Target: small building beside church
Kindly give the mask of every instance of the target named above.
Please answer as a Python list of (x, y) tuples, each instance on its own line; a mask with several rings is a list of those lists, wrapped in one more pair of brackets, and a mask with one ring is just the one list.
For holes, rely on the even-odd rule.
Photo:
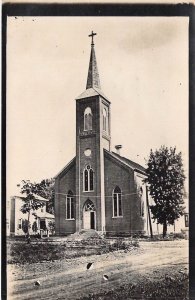
[[(9, 231), (7, 231), (7, 235), (14, 236), (19, 236), (24, 235), (24, 233), (22, 229), (22, 224), (23, 220), (27, 220), (28, 218), (28, 214), (26, 213), (22, 213), (21, 209), (24, 204), (25, 194), (18, 192), (18, 193), (11, 197), (9, 205), (9, 207), (7, 207), (7, 212), (9, 228)], [(34, 232), (33, 231), (33, 224), (36, 223), (37, 225), (37, 230), (36, 235), (37, 234), (44, 235), (53, 234), (50, 230), (49, 224), (50, 222), (54, 223), (54, 219), (55, 219), (54, 215), (47, 212), (46, 209), (46, 204), (49, 200), (37, 195), (34, 195), (36, 200), (42, 202), (40, 203), (44, 203), (44, 206), (38, 209), (31, 212), (29, 220), (30, 224), (30, 228), (29, 231), (30, 235), (32, 235), (36, 233)]]
[(146, 176), (144, 167), (131, 160), (120, 155), (119, 151), (120, 145), (117, 147), (117, 153), (111, 151), (111, 112), (110, 108), (111, 102), (105, 95), (101, 89), (93, 39), (93, 31), (92, 36), (91, 50), (87, 81), (86, 87), (85, 91), (76, 98), (76, 156), (55, 176), (55, 231), (57, 235), (66, 235), (81, 231), (83, 229), (93, 229), (99, 232), (103, 232), (109, 235), (117, 235), (150, 234), (149, 223), (150, 219), (146, 187), (143, 181)]

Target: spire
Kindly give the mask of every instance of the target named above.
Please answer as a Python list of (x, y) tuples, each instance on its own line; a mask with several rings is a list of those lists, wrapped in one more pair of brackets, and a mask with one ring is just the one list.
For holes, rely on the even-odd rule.
[(97, 34), (92, 32), (92, 33), (88, 36), (91, 37), (92, 37), (91, 46), (91, 52), (89, 66), (87, 82), (86, 89), (93, 88), (93, 87), (101, 89), (100, 84), (99, 75), (97, 65), (95, 53), (93, 37)]

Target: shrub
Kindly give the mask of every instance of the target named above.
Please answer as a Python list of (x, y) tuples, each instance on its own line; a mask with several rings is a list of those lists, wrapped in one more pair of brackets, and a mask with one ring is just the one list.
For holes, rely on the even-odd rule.
[(165, 238), (164, 239), (162, 234), (158, 235), (154, 235), (152, 239), (150, 237), (149, 240), (152, 241), (172, 241), (176, 239), (186, 239), (187, 237), (187, 236), (186, 232), (181, 230), (181, 232), (179, 233), (173, 233), (167, 234)]
[(29, 221), (25, 219), (23, 220), (22, 221), (22, 229), (26, 236), (26, 234), (27, 234), (29, 229), (30, 229), (31, 226)]
[(176, 233), (174, 234), (174, 238), (175, 238), (178, 239), (176, 238), (181, 239), (186, 239), (187, 235), (186, 236), (186, 232), (181, 230), (181, 232), (180, 233)]
[(37, 233), (38, 230), (37, 223), (35, 220), (32, 226), (32, 228), (33, 232)]
[(137, 239), (133, 240), (132, 239), (130, 240), (117, 239), (115, 242), (109, 245), (109, 250), (111, 251), (122, 250), (129, 251), (133, 249), (134, 248), (140, 247), (139, 246), (139, 241)]
[(53, 235), (55, 231), (55, 221), (49, 221), (48, 224), (49, 230), (52, 234)]

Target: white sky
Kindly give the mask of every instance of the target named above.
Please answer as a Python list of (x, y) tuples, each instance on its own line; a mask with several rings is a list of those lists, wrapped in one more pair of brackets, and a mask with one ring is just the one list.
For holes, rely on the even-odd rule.
[(7, 52), (7, 188), (8, 196), (16, 191), (16, 185), (23, 179), (29, 179), (35, 181), (55, 176), (75, 155), (75, 122), (76, 112), (74, 99), (85, 90), (90, 52), (90, 40), (88, 36), (92, 30), (98, 33), (95, 39), (95, 48), (102, 89), (111, 102), (111, 116), (112, 150), (116, 144), (122, 144), (123, 148), (121, 154), (144, 165), (150, 150), (158, 148), (163, 144), (167, 146), (176, 146), (178, 151), (182, 151), (187, 175), (188, 169), (188, 18), (179, 17), (35, 17), (8, 17)]

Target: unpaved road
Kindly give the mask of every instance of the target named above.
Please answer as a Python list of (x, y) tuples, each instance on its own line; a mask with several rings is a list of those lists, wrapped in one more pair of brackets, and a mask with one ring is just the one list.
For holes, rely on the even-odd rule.
[[(142, 278), (146, 277), (152, 280), (158, 280), (160, 276), (167, 274), (173, 275), (181, 269), (188, 270), (188, 241), (184, 240), (178, 241), (144, 242), (140, 242), (140, 250), (129, 253), (118, 252), (94, 256), (77, 258), (71, 260), (67, 260), (39, 263), (22, 266), (8, 265), (8, 292), (10, 292), (9, 300), (14, 299), (22, 300), (25, 299), (66, 299), (70, 300), (89, 295), (89, 293), (95, 294), (104, 291), (108, 291), (118, 287), (122, 284), (130, 283), (135, 284)], [(87, 271), (86, 266), (88, 262), (93, 262), (94, 268)], [(41, 285), (37, 287), (34, 284), (36, 280), (40, 281)], [(105, 281), (103, 277), (105, 273), (109, 279)]]

